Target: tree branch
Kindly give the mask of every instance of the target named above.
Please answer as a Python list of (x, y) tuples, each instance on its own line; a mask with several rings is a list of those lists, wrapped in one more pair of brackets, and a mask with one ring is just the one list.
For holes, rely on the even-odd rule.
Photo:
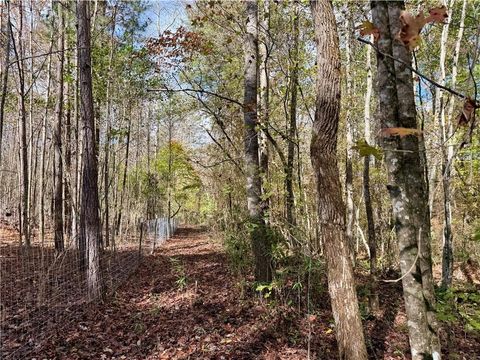
[(242, 107), (243, 107), (243, 103), (242, 103), (237, 100), (206, 90), (200, 89), (185, 88), (177, 89), (162, 88), (164, 89), (147, 89), (148, 92), (192, 92), (205, 94), (214, 96), (226, 101), (233, 103)]
[[(392, 56), (392, 55), (382, 52), (376, 45), (371, 42), (360, 37), (357, 37), (357, 40), (365, 44), (372, 46), (376, 52), (384, 56), (402, 64), (422, 78), (429, 82), (435, 86), (446, 91), (463, 99), (467, 99), (469, 97), (450, 88), (442, 85), (430, 78), (415, 69), (411, 66), (405, 62)], [(480, 106), (477, 102), (476, 106)]]

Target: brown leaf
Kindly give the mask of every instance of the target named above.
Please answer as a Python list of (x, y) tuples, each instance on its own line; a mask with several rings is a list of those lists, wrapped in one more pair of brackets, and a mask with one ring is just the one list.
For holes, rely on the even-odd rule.
[(424, 26), (427, 22), (423, 12), (419, 14), (415, 17), (411, 14), (406, 11), (402, 11), (400, 16), (400, 20), (402, 24), (402, 28), (399, 33), (397, 37), (411, 52), (414, 49), (419, 45), (421, 41), (420, 32)]
[(427, 18), (422, 11), (416, 17), (406, 11), (401, 11), (400, 20), (402, 24), (402, 27), (397, 37), (407, 48), (411, 51), (420, 45), (421, 41), (421, 37), (420, 33), (425, 24), (432, 22), (444, 23), (448, 17), (447, 8), (444, 6), (440, 7), (429, 9), (429, 15)]
[(432, 22), (445, 23), (446, 19), (448, 18), (448, 14), (447, 9), (445, 6), (440, 6), (442, 7), (433, 8), (429, 10), (429, 14), (431, 14), (426, 18), (427, 22)]
[(361, 37), (362, 36), (369, 35), (373, 35), (375, 44), (377, 42), (380, 35), (380, 31), (379, 30), (372, 22), (368, 21), (363, 21), (359, 28)]
[(457, 117), (458, 125), (461, 126), (467, 126), (471, 119), (473, 115), (476, 108), (478, 108), (478, 107), (473, 99), (467, 98), (464, 103), (464, 105), (461, 114)]
[(398, 136), (401, 138), (410, 135), (418, 136), (422, 133), (421, 130), (414, 128), (394, 127), (390, 127), (392, 128), (385, 128), (381, 130), (381, 134), (383, 137)]

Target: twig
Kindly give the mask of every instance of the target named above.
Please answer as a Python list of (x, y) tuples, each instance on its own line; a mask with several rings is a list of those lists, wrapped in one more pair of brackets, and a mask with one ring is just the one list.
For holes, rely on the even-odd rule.
[(243, 104), (237, 100), (206, 90), (202, 89), (196, 89), (186, 88), (174, 89), (164, 88), (162, 89), (147, 89), (148, 92), (190, 92), (201, 93), (211, 95), (230, 102), (238, 105), (242, 107), (243, 107)]
[[(361, 42), (369, 45), (373, 47), (377, 53), (381, 54), (381, 55), (391, 59), (402, 64), (422, 78), (426, 80), (435, 86), (446, 91), (463, 99), (467, 99), (469, 97), (450, 88), (440, 84), (432, 79), (423, 74), (402, 60), (398, 59), (391, 55), (383, 52), (373, 43), (360, 37), (357, 37), (357, 40)], [(476, 106), (480, 106), (477, 103)]]

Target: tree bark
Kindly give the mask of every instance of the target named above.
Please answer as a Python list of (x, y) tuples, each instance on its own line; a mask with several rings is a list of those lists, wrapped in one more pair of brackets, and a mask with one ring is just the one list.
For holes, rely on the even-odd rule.
[(92, 86), (90, 36), (90, 17), (88, 9), (88, 1), (81, 0), (77, 1), (77, 12), (78, 28), (77, 37), (80, 95), (80, 113), (83, 130), (83, 165), (80, 222), (80, 236), (84, 239), (87, 249), (87, 283), (88, 295), (90, 299), (102, 298), (103, 292), (103, 286), (100, 259), (100, 239), (101, 233), (100, 228), (98, 186), (98, 166), (96, 149)]
[(59, 21), (58, 26), (59, 35), (57, 44), (58, 56), (56, 73), (57, 87), (55, 112), (56, 120), (54, 135), (54, 179), (55, 183), (54, 192), (54, 242), (56, 251), (60, 252), (64, 250), (63, 217), (63, 172), (62, 149), (62, 129), (64, 92), (63, 87), (64, 83), (63, 79), (64, 63), (64, 27), (65, 23), (62, 6), (61, 2), (57, 2), (57, 12)]
[(19, 118), (18, 122), (20, 146), (20, 164), (21, 172), (20, 176), (21, 186), (20, 216), (21, 230), (21, 241), (26, 247), (30, 247), (29, 193), (29, 175), (28, 160), (27, 129), (27, 125), (25, 97), (25, 75), (22, 57), (23, 57), (23, 7), (19, 6), (19, 33), (18, 50), (13, 35), (12, 23), (9, 21), (10, 33), (17, 66), (19, 81), (19, 96), (18, 100), (19, 104)]
[(261, 178), (260, 174), (258, 149), (259, 149), (257, 128), (258, 124), (257, 109), (258, 51), (258, 8), (256, 0), (249, 0), (245, 2), (246, 4), (246, 35), (244, 49), (245, 62), (244, 97), (244, 102), (243, 106), (245, 129), (244, 137), (245, 153), (245, 165), (246, 181), (247, 203), (251, 225), (251, 238), (253, 251), (255, 259), (255, 279), (259, 282), (270, 282), (272, 277), (271, 264), (264, 217), (264, 212), (261, 205)]
[[(374, 312), (378, 310), (379, 306), (379, 299), (377, 287), (378, 278), (377, 269), (377, 253), (376, 232), (371, 195), (370, 178), (370, 165), (372, 156), (367, 156), (364, 158), (363, 179), (363, 187), (366, 215), (368, 239), (370, 259), (370, 273), (372, 280), (370, 298), (370, 309)], [(367, 47), (366, 61), (367, 73), (367, 87), (365, 95), (364, 126), (364, 135), (366, 143), (372, 146), (371, 133), (371, 118), (370, 105), (373, 86), (372, 76), (371, 47)]]
[[(430, 247), (430, 222), (424, 169), (419, 152), (419, 137), (410, 135), (403, 137), (387, 137), (382, 138), (389, 183), (387, 187), (390, 194), (400, 255), (400, 264), (405, 305), (408, 321), (410, 345), (413, 360), (418, 360), (427, 358), (440, 359), (440, 351), (434, 316), (432, 312), (434, 299)], [(379, 114), (382, 129), (401, 127), (417, 129), (412, 72), (402, 64), (377, 53), (377, 82), (379, 105), (382, 110)], [(379, 50), (407, 63), (411, 63), (411, 55), (403, 44), (394, 40), (401, 28), (400, 13), (404, 8), (404, 1), (372, 1), (373, 22), (379, 29), (381, 34), (378, 44)]]
[(2, 162), (2, 157), (3, 141), (2, 143), (3, 135), (4, 118), (5, 110), (5, 104), (7, 95), (8, 85), (9, 64), (10, 56), (10, 46), (12, 38), (11, 32), (10, 19), (10, 1), (8, 0), (5, 2), (6, 8), (6, 29), (5, 33), (6, 39), (5, 47), (4, 62), (2, 74), (2, 92), (0, 102), (0, 166)]
[[(442, 263), (442, 287), (447, 288), (451, 286), (453, 277), (453, 262), (454, 258), (453, 251), (453, 236), (452, 225), (451, 202), (451, 181), (454, 151), (452, 145), (449, 144), (453, 136), (454, 130), (453, 131), (452, 117), (455, 99), (451, 96), (449, 106), (446, 117), (441, 125), (443, 125), (442, 132), (442, 168), (443, 172), (442, 181), (444, 196), (444, 223), (443, 240)], [(454, 53), (450, 86), (455, 89), (458, 70), (458, 65), (460, 52), (460, 48), (463, 36), (467, 4), (467, 0), (463, 1), (460, 23)], [(447, 45), (442, 42), (442, 47)], [(449, 17), (451, 20), (451, 13)]]
[(340, 52), (335, 17), (332, 5), (329, 0), (311, 1), (317, 48), (317, 63), (316, 104), (315, 118), (313, 123), (311, 147), (311, 157), (316, 180), (319, 224), (321, 241), (324, 245), (327, 267), (328, 285), (333, 315), (335, 320), (336, 328), (336, 336), (339, 349), (339, 358), (353, 360), (367, 359), (367, 354), (355, 287), (354, 275), (351, 260), (351, 250), (346, 238), (345, 227), (345, 205), (342, 198), (342, 192), (339, 172), (337, 164), (337, 134), (340, 110)]
[(287, 162), (285, 172), (285, 189), (286, 193), (285, 200), (287, 225), (291, 228), (296, 225), (295, 212), (294, 213), (295, 202), (293, 184), (293, 177), (295, 153), (295, 141), (297, 133), (297, 103), (298, 91), (299, 53), (299, 5), (297, 0), (293, 4), (293, 27), (292, 31), (293, 41), (290, 57), (291, 62), (290, 91), (289, 127), (288, 132)]

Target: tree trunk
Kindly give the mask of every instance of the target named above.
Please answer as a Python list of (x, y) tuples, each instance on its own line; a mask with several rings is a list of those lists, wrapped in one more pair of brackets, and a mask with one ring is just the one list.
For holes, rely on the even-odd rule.
[(58, 27), (59, 35), (57, 44), (58, 58), (56, 73), (57, 83), (56, 104), (55, 111), (56, 121), (54, 133), (54, 179), (55, 183), (54, 196), (54, 242), (56, 251), (60, 252), (64, 250), (63, 221), (63, 172), (62, 149), (62, 129), (63, 107), (63, 93), (64, 47), (64, 27), (65, 23), (63, 13), (62, 4), (57, 1), (57, 9), (59, 22)]
[(29, 221), (29, 174), (28, 161), (27, 130), (27, 125), (25, 97), (25, 77), (23, 61), (22, 59), (23, 55), (23, 7), (19, 6), (19, 33), (18, 50), (13, 37), (12, 23), (9, 21), (10, 32), (17, 66), (19, 81), (19, 109), (19, 118), (18, 122), (20, 146), (20, 164), (21, 172), (20, 176), (21, 184), (20, 218), (21, 228), (21, 240), (24, 245), (28, 247), (30, 246)]
[(12, 38), (10, 22), (10, 1), (7, 0), (5, 4), (6, 6), (6, 29), (5, 34), (6, 38), (4, 60), (4, 64), (2, 74), (2, 90), (0, 102), (0, 166), (2, 162), (2, 156), (3, 142), (2, 144), (3, 134), (4, 119), (5, 109), (5, 104), (7, 95), (8, 85), (9, 64), (10, 58), (10, 46)]
[[(444, 221), (443, 242), (442, 265), (442, 287), (446, 288), (451, 286), (453, 277), (453, 234), (452, 230), (451, 197), (451, 181), (453, 161), (454, 154), (452, 145), (450, 143), (454, 134), (452, 120), (455, 98), (451, 96), (446, 118), (444, 121), (442, 131), (442, 167), (443, 173), (442, 182), (444, 194)], [(456, 82), (458, 71), (458, 65), (460, 52), (460, 48), (463, 36), (467, 4), (467, 0), (463, 1), (460, 23), (455, 48), (450, 85), (453, 90), (456, 86)], [(442, 47), (444, 46), (442, 41)]]
[[(259, 109), (261, 128), (259, 135), (259, 161), (262, 180), (262, 193), (267, 193), (266, 185), (269, 180), (269, 150), (266, 132), (268, 131), (269, 117), (269, 73), (268, 62), (270, 42), (270, 36), (269, 32), (270, 26), (270, 0), (264, 0), (263, 7), (263, 12), (261, 20), (261, 29), (260, 33), (261, 39), (259, 43), (259, 60), (260, 64), (259, 73), (260, 80), (259, 103)], [(269, 198), (264, 198), (262, 204), (263, 211), (269, 215), (268, 212), (270, 203)]]
[[(111, 134), (111, 81), (109, 76), (107, 81), (106, 92), (106, 101), (107, 105), (106, 114), (106, 122), (107, 122), (105, 139), (105, 154), (104, 175), (105, 209), (105, 245), (107, 248), (110, 244), (110, 222), (109, 205), (110, 207), (109, 198), (109, 182), (110, 178), (109, 165)], [(114, 44), (114, 36), (116, 25), (116, 15), (117, 7), (115, 4), (113, 15), (113, 21), (110, 39), (110, 51), (109, 58), (108, 73), (111, 73), (113, 65)]]
[[(378, 310), (379, 306), (379, 300), (377, 286), (378, 277), (377, 270), (377, 252), (376, 233), (371, 195), (370, 178), (370, 170), (371, 156), (366, 156), (364, 159), (363, 178), (363, 189), (366, 214), (370, 260), (370, 273), (372, 280), (370, 296), (370, 309), (374, 312)], [(367, 47), (366, 61), (367, 71), (367, 87), (365, 95), (364, 126), (364, 134), (365, 140), (369, 145), (373, 145), (372, 143), (370, 131), (371, 127), (371, 118), (370, 105), (373, 86), (372, 75), (371, 52), (371, 47)]]
[[(353, 232), (355, 225), (355, 208), (353, 196), (353, 166), (352, 162), (353, 154), (353, 124), (352, 113), (350, 110), (350, 106), (346, 106), (346, 149), (345, 172), (346, 209), (346, 233), (347, 241), (352, 250), (352, 260), (355, 261), (354, 244), (355, 244)], [(346, 20), (346, 40), (345, 44), (346, 54), (346, 64), (345, 68), (346, 84), (346, 99), (352, 99), (353, 97), (351, 61), (352, 63), (352, 31), (354, 31), (351, 16), (349, 13)]]
[[(405, 305), (407, 315), (412, 359), (417, 360), (428, 358), (440, 359), (440, 353), (438, 337), (435, 331), (436, 325), (432, 311), (434, 302), (430, 247), (430, 222), (424, 170), (419, 153), (419, 138), (411, 135), (403, 137), (386, 136), (382, 139), (389, 182), (387, 186), (391, 198), (397, 238), (400, 254), (400, 264)], [(417, 129), (412, 74), (402, 63), (396, 62), (384, 56), (377, 54), (377, 81), (379, 105), (382, 110), (379, 114), (382, 129), (401, 127)], [(411, 55), (403, 44), (393, 40), (401, 28), (400, 13), (404, 8), (403, 1), (384, 2), (380, 1), (372, 1), (373, 22), (379, 28), (381, 35), (378, 44), (379, 50), (407, 63), (411, 63)]]
[(246, 35), (244, 49), (245, 62), (244, 97), (244, 102), (243, 106), (245, 129), (244, 137), (245, 149), (245, 165), (246, 181), (247, 203), (250, 219), (252, 226), (250, 230), (253, 251), (255, 259), (255, 279), (259, 282), (270, 282), (272, 277), (270, 256), (263, 210), (261, 204), (261, 180), (259, 164), (257, 122), (257, 90), (258, 68), (257, 64), (258, 56), (258, 8), (256, 0), (249, 0), (245, 2), (246, 4)]
[(335, 19), (332, 5), (329, 0), (311, 1), (315, 30), (315, 36), (317, 47), (317, 60), (316, 109), (312, 132), (311, 151), (312, 164), (315, 173), (317, 192), (318, 212), (321, 241), (324, 245), (327, 267), (328, 285), (333, 315), (335, 320), (336, 328), (336, 335), (339, 351), (339, 359), (358, 360), (367, 359), (367, 354), (355, 287), (354, 275), (351, 260), (351, 250), (347, 241), (345, 231), (345, 206), (343, 202), (339, 171), (337, 165), (337, 134), (340, 110), (340, 52)]
[(88, 295), (90, 299), (102, 298), (103, 293), (103, 287), (100, 262), (100, 239), (101, 233), (100, 228), (98, 186), (98, 172), (97, 155), (95, 145), (95, 131), (92, 89), (90, 38), (90, 17), (88, 9), (88, 1), (80, 0), (77, 3), (77, 10), (78, 30), (77, 37), (80, 95), (80, 112), (83, 129), (83, 165), (80, 222), (80, 235), (84, 240), (88, 250), (87, 257), (87, 281)]
[(297, 106), (299, 59), (299, 5), (296, 0), (293, 4), (293, 42), (290, 57), (291, 62), (290, 91), (289, 127), (288, 132), (287, 162), (285, 172), (285, 196), (286, 216), (287, 224), (290, 228), (296, 225), (296, 222), (294, 208), (295, 204), (293, 185), (293, 178), (295, 151), (295, 141), (297, 133)]

